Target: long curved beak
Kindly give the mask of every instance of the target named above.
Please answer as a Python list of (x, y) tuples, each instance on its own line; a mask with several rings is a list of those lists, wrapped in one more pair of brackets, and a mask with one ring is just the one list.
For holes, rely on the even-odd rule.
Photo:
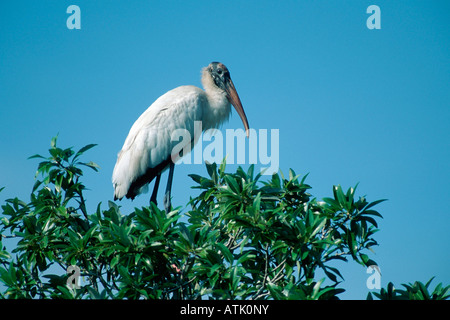
[(239, 96), (231, 79), (230, 77), (225, 83), (225, 90), (227, 94), (227, 97), (230, 103), (234, 106), (242, 121), (244, 125), (244, 127), (246, 131), (247, 139), (249, 136), (249, 126), (247, 118), (240, 100)]

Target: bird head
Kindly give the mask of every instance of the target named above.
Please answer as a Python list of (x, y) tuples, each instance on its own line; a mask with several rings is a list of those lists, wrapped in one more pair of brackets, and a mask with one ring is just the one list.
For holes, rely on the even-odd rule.
[(249, 126), (248, 121), (241, 102), (238, 94), (232, 80), (231, 81), (230, 73), (226, 66), (219, 62), (213, 62), (205, 69), (210, 75), (213, 81), (216, 86), (224, 91), (229, 102), (233, 105), (240, 117), (244, 125), (246, 132), (247, 137), (249, 137)]

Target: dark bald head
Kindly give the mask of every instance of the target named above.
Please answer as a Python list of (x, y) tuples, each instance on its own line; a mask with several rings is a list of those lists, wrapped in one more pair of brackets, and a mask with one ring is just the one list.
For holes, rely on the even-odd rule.
[(230, 76), (230, 72), (225, 65), (219, 62), (211, 62), (206, 69), (206, 70), (210, 75), (213, 80), (215, 85), (219, 88), (225, 91), (228, 101), (233, 105), (240, 116), (246, 130), (247, 138), (249, 135), (249, 127), (248, 122), (239, 97)]

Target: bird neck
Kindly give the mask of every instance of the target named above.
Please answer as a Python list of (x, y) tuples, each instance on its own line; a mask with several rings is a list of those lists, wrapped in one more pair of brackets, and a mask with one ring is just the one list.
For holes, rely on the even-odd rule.
[(202, 72), (202, 77), (201, 81), (205, 91), (208, 102), (205, 106), (207, 108), (203, 114), (203, 129), (206, 130), (212, 128), (218, 128), (224, 121), (228, 120), (231, 112), (231, 108), (230, 103), (227, 98), (225, 91), (216, 86), (210, 74), (206, 71), (205, 67)]

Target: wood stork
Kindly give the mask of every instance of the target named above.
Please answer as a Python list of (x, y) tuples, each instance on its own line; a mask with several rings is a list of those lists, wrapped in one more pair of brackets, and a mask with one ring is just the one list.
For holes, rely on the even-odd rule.
[(153, 192), (149, 201), (156, 203), (156, 198), (162, 172), (169, 168), (168, 180), (164, 200), (164, 206), (167, 213), (171, 207), (171, 191), (174, 168), (174, 162), (172, 158), (172, 150), (180, 141), (172, 141), (172, 133), (178, 129), (186, 129), (190, 134), (191, 149), (199, 138), (194, 136), (194, 121), (201, 121), (203, 131), (213, 128), (218, 128), (224, 121), (228, 120), (231, 110), (230, 103), (234, 106), (244, 125), (248, 138), (249, 134), (249, 125), (239, 97), (226, 66), (218, 62), (213, 62), (203, 69), (201, 80), (204, 90), (194, 86), (181, 86), (169, 91), (157, 99), (136, 121), (131, 128), (117, 159), (113, 172), (112, 181), (114, 188), (114, 200), (120, 199), (124, 197), (133, 199), (139, 194), (147, 191), (148, 185), (156, 176)]

